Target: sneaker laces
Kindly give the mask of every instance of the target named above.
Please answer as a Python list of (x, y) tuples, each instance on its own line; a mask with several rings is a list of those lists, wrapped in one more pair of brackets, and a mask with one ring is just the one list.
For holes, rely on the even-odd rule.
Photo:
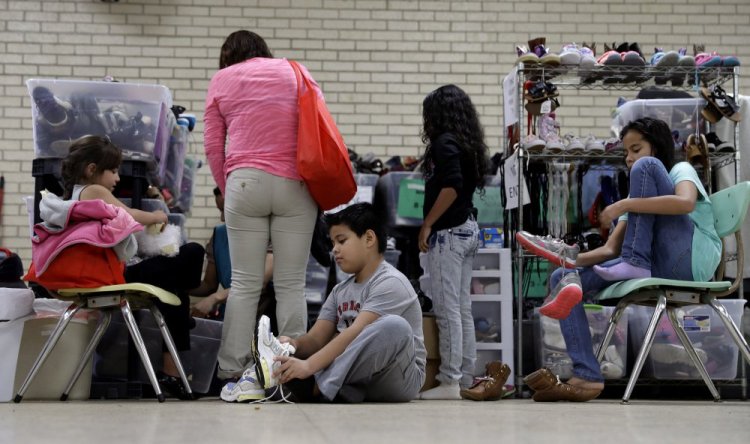
[[(279, 403), (296, 404), (289, 397), (292, 393), (289, 391), (285, 391), (282, 384), (278, 384), (280, 385), (275, 386), (273, 392), (261, 399), (253, 401), (249, 404), (274, 404)], [(280, 394), (280, 399), (272, 399), (278, 394), (276, 393)]]

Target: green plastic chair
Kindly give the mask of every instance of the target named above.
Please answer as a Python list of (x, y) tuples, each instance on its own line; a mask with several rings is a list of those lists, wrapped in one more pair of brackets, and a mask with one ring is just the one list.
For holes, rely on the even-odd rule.
[(597, 351), (597, 357), (600, 362), (614, 334), (617, 323), (628, 305), (634, 304), (655, 307), (622, 400), (624, 404), (628, 402), (654, 339), (657, 325), (665, 311), (677, 335), (715, 400), (719, 402), (720, 396), (709, 375), (683, 328), (678, 323), (676, 309), (686, 305), (702, 304), (709, 305), (718, 315), (731, 335), (745, 360), (750, 364), (750, 348), (741, 333), (717, 298), (733, 293), (741, 284), (744, 265), (744, 254), (742, 246), (741, 230), (750, 202), (750, 182), (742, 182), (710, 195), (717, 232), (721, 239), (731, 235), (735, 236), (737, 247), (737, 275), (732, 282), (722, 280), (727, 253), (725, 247), (715, 281), (707, 282), (685, 281), (655, 278), (635, 279), (615, 283), (603, 290), (596, 296), (597, 300), (621, 298), (611, 318), (604, 338)]
[(192, 394), (191, 388), (172, 338), (162, 314), (154, 304), (155, 299), (172, 306), (179, 306), (181, 302), (177, 296), (156, 286), (139, 283), (128, 283), (92, 288), (61, 289), (56, 291), (57, 298), (71, 303), (59, 320), (26, 377), (14, 399), (15, 403), (20, 403), (39, 370), (56, 345), (70, 321), (78, 310), (82, 308), (102, 311), (103, 317), (85, 351), (60, 400), (65, 401), (100, 341), (111, 320), (112, 313), (118, 309), (122, 312), (125, 322), (159, 402), (164, 402), (165, 397), (159, 385), (144, 342), (132, 313), (135, 308), (149, 308), (154, 317), (176, 366), (187, 393)]

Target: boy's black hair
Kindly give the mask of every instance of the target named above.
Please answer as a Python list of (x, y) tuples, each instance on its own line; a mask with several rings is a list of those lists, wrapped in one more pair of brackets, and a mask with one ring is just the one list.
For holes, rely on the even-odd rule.
[(386, 230), (385, 223), (375, 210), (373, 205), (369, 203), (356, 203), (338, 212), (325, 215), (325, 221), (329, 229), (335, 225), (344, 225), (350, 228), (358, 237), (363, 236), (368, 230), (372, 230), (375, 234), (377, 238), (378, 252), (382, 254), (386, 248)]
[(640, 134), (652, 146), (652, 155), (663, 163), (665, 167), (668, 171), (673, 167), (675, 147), (673, 136), (667, 123), (661, 120), (648, 117), (644, 117), (632, 121), (623, 127), (620, 133), (620, 140), (624, 139), (625, 135), (630, 131), (634, 131)]

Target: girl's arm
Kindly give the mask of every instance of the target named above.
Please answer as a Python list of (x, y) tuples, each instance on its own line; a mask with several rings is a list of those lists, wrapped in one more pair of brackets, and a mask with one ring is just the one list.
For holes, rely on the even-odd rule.
[(203, 297), (210, 296), (218, 290), (219, 282), (215, 262), (208, 262), (203, 280), (199, 286), (189, 291), (190, 295), (194, 296)]
[(596, 265), (619, 256), (626, 231), (627, 221), (620, 221), (610, 235), (604, 245), (591, 251), (579, 254), (576, 259), (576, 266), (581, 267), (586, 267)]
[(428, 214), (425, 218), (419, 234), (418, 241), (419, 247), (422, 252), (427, 252), (428, 248), (428, 244), (427, 242), (432, 230), (432, 225), (443, 215), (456, 199), (458, 195), (457, 191), (451, 187), (446, 188), (442, 188), (433, 206)]
[(167, 214), (160, 210), (149, 212), (130, 208), (123, 204), (120, 200), (113, 196), (111, 192), (106, 188), (97, 184), (91, 184), (84, 189), (81, 194), (81, 200), (89, 200), (100, 199), (109, 204), (122, 208), (126, 211), (138, 222), (144, 225), (148, 225), (162, 223), (168, 223)]
[(688, 180), (678, 182), (675, 188), (675, 194), (671, 195), (657, 196), (645, 198), (626, 198), (614, 203), (603, 210), (599, 217), (600, 223), (608, 224), (613, 220), (624, 214), (629, 212), (665, 215), (678, 215), (687, 214), (693, 211), (697, 200), (698, 192), (694, 183)]

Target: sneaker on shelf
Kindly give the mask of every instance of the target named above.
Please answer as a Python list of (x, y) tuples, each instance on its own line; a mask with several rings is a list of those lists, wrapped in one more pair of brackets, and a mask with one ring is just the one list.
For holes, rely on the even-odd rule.
[(621, 140), (618, 138), (608, 138), (604, 143), (604, 149), (605, 153), (613, 155), (619, 155), (624, 154), (624, 151)]
[(695, 59), (692, 55), (687, 54), (687, 48), (683, 47), (678, 50), (679, 58), (677, 67), (672, 69), (672, 73), (670, 77), (673, 86), (682, 86), (687, 76), (694, 77)]
[(545, 146), (542, 152), (549, 154), (557, 154), (561, 153), (565, 150), (565, 146), (558, 134), (554, 133), (549, 133), (545, 141)]
[(540, 309), (540, 313), (545, 316), (555, 319), (564, 319), (568, 317), (571, 311), (576, 305), (582, 301), (582, 288), (580, 278), (577, 272), (571, 272), (564, 275), (558, 284), (552, 291)]
[(515, 64), (523, 63), (526, 66), (534, 66), (538, 65), (539, 61), (539, 57), (533, 52), (529, 51), (529, 49), (522, 45), (516, 46), (517, 58)]
[(604, 144), (602, 140), (596, 138), (593, 134), (589, 134), (584, 141), (584, 149), (586, 153), (597, 154), (601, 154), (605, 152), (605, 148)]
[(241, 378), (236, 382), (229, 382), (221, 389), (220, 397), (223, 401), (230, 402), (244, 402), (263, 399), (265, 396), (265, 392), (263, 388), (258, 382), (254, 364), (251, 368), (245, 370)]
[(584, 42), (580, 49), (581, 59), (579, 65), (579, 74), (583, 82), (590, 82), (596, 79), (594, 75), (596, 65), (595, 44), (588, 45)]
[(281, 343), (273, 334), (270, 327), (270, 320), (268, 316), (262, 315), (258, 322), (258, 326), (257, 333), (253, 339), (252, 346), (252, 350), (255, 362), (255, 371), (257, 380), (261, 387), (267, 389), (278, 385), (277, 379), (273, 377), (273, 371), (281, 364), (274, 361), (274, 357), (281, 356), (292, 356), (296, 350), (290, 343)]
[(581, 51), (575, 43), (570, 43), (562, 46), (559, 56), (561, 65), (568, 68), (578, 66), (580, 65), (582, 57)]
[(722, 141), (714, 132), (711, 132), (705, 135), (705, 137), (710, 147), (713, 144), (715, 151), (719, 152), (723, 152), (732, 153), (735, 151), (734, 146), (729, 142)]
[(579, 138), (570, 133), (564, 136), (565, 144), (565, 151), (570, 154), (584, 154), (585, 146)]
[(546, 142), (534, 134), (530, 134), (525, 136), (521, 143), (521, 147), (525, 150), (530, 153), (541, 153), (545, 147)]
[(525, 231), (518, 231), (515, 236), (520, 245), (526, 250), (551, 262), (556, 265), (571, 269), (576, 267), (575, 260), (580, 250), (578, 245), (569, 245), (559, 239), (548, 236), (538, 236)]
[(677, 51), (670, 51), (666, 52), (661, 48), (655, 48), (655, 52), (650, 61), (650, 64), (654, 70), (654, 75), (656, 84), (663, 85), (667, 83), (672, 68), (678, 66), (680, 56)]

